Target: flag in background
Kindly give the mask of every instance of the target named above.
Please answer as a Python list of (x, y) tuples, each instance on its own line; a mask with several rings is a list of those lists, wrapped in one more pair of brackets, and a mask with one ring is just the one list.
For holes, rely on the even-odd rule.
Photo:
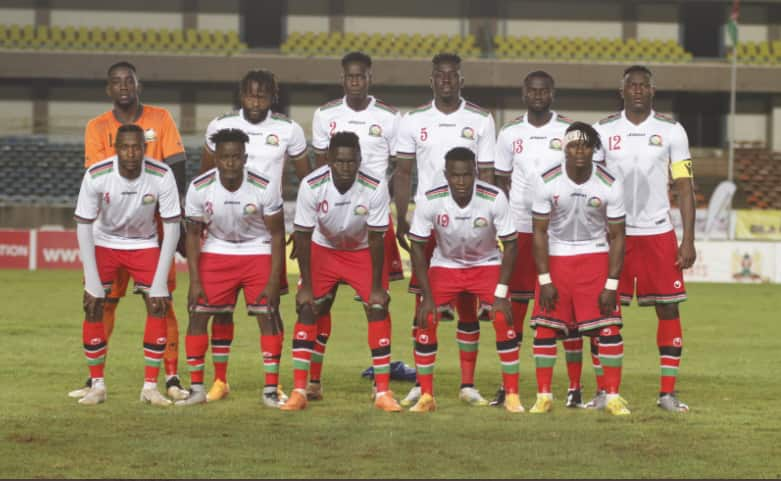
[(733, 0), (733, 4), (732, 9), (729, 20), (727, 26), (727, 31), (731, 40), (732, 45), (736, 46), (738, 42), (738, 26), (739, 12), (740, 0)]

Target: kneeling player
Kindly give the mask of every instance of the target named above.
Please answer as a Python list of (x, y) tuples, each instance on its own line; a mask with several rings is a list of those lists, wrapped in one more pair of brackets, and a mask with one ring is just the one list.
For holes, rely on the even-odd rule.
[[(171, 405), (170, 401), (157, 390), (157, 380), (167, 341), (165, 316), (169, 297), (167, 279), (179, 237), (180, 204), (174, 176), (169, 166), (144, 158), (145, 144), (144, 132), (138, 125), (126, 124), (117, 129), (115, 145), (117, 155), (94, 165), (86, 171), (80, 190), (75, 216), (79, 246), (85, 277), (83, 343), (91, 378), (90, 389), (78, 402), (87, 405), (99, 404), (105, 401), (104, 363), (107, 352), (107, 339), (103, 322), (104, 288), (109, 288), (122, 268), (127, 270), (144, 295), (147, 309), (147, 316), (143, 342), (145, 374), (140, 400), (156, 405)], [(163, 221), (163, 246), (158, 247), (155, 213), (157, 209)]]
[(616, 301), (616, 289), (623, 261), (625, 232), (623, 194), (622, 186), (604, 167), (592, 163), (593, 151), (601, 146), (598, 134), (591, 126), (576, 121), (568, 128), (564, 139), (565, 160), (545, 169), (535, 178), (534, 201), (532, 206), (534, 238), (533, 253), (539, 275), (531, 324), (536, 328), (533, 349), (536, 365), (538, 389), (537, 400), (530, 413), (545, 413), (552, 409), (551, 379), (556, 356), (556, 338), (562, 335), (580, 334), (599, 337), (599, 357), (604, 370), (604, 385), (607, 392), (607, 410), (613, 415), (626, 415), (630, 413), (624, 400), (618, 395), (624, 346), (619, 330), (622, 324), (620, 309)]
[[(470, 149), (458, 147), (451, 150), (445, 155), (445, 176), (448, 183), (427, 191), (416, 206), (409, 234), (414, 272), (423, 290), (423, 298), (416, 316), (415, 357), (418, 381), (421, 388), (421, 397), (409, 410), (415, 412), (428, 412), (437, 409), (433, 394), (433, 372), (437, 351), (438, 308), (454, 301), (460, 295), (465, 293), (475, 295), (484, 303), (492, 305), (493, 322), (496, 333), (496, 345), (503, 373), (503, 386), (506, 392), (505, 407), (509, 412), (524, 412), (518, 394), (519, 348), (512, 322), (511, 307), (508, 298), (508, 284), (517, 252), (516, 232), (510, 215), (506, 195), (490, 184), (475, 180), (476, 170), (475, 154)], [(432, 232), (437, 241), (430, 267), (424, 248)], [(496, 240), (497, 236), (503, 241), (504, 255), (499, 252)]]
[(389, 389), (391, 345), (391, 328), (388, 313), (387, 274), (384, 270), (384, 234), (389, 225), (388, 190), (384, 182), (360, 171), (361, 153), (358, 136), (350, 132), (338, 132), (331, 137), (328, 152), (328, 164), (317, 169), (303, 179), (299, 188), (295, 216), (296, 246), (301, 277), (301, 283), (296, 299), (298, 315), (293, 342), (294, 388), (287, 403), (282, 406), (282, 410), (301, 410), (307, 406), (306, 390), (311, 358), (317, 334), (316, 318), (324, 315), (323, 309), (330, 305), (326, 300), (340, 281), (353, 287), (364, 303), (368, 322), (368, 339), (371, 352), (376, 387), (375, 406), (385, 411), (396, 412), (402, 410)]
[[(209, 138), (216, 145), (214, 158), (216, 166), (192, 181), (186, 197), (186, 216), (190, 227), (187, 233), (187, 247), (190, 276), (189, 304), (190, 318), (186, 340), (186, 352), (191, 378), (191, 395), (176, 405), (186, 405), (207, 402), (204, 386), (204, 359), (208, 346), (207, 324), (213, 314), (234, 312), (239, 289), (243, 289), (248, 312), (256, 316), (261, 333), (260, 342), (266, 374), (262, 400), (267, 407), (278, 408), (281, 402), (278, 390), (278, 368), (282, 345), (283, 327), (278, 311), (279, 297), (279, 280), (284, 258), (284, 236), (283, 203), (278, 189), (274, 188), (266, 178), (245, 167), (247, 156), (245, 148), (250, 138), (242, 130), (222, 129)], [(208, 233), (202, 248), (200, 243), (204, 229)]]

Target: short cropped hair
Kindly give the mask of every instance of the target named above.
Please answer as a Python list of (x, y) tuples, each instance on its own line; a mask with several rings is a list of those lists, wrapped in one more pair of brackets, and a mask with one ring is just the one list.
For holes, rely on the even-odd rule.
[(588, 146), (595, 150), (599, 150), (602, 146), (600, 137), (596, 129), (589, 124), (577, 121), (571, 124), (566, 130), (565, 134), (569, 134), (571, 132), (579, 132), (581, 137), (587, 146)]
[(454, 53), (448, 53), (444, 52), (438, 54), (433, 57), (432, 62), (434, 67), (438, 66), (444, 63), (452, 63), (460, 67), (462, 60), (460, 56)]
[(107, 70), (107, 77), (111, 77), (113, 71), (119, 68), (126, 68), (135, 74), (136, 74), (136, 69), (134, 65), (129, 62), (125, 61), (121, 61), (111, 65)]
[(360, 152), (360, 144), (358, 136), (355, 133), (351, 132), (340, 131), (335, 133), (330, 139), (330, 143), (328, 148), (329, 152), (335, 150), (340, 147), (344, 147), (353, 148)]
[(447, 166), (450, 162), (455, 161), (470, 161), (474, 165), (476, 165), (476, 158), (475, 153), (471, 150), (465, 147), (455, 147), (447, 152), (445, 155), (445, 166)]
[(145, 140), (144, 131), (139, 125), (133, 124), (122, 124), (118, 129), (116, 134), (118, 139), (121, 134), (128, 133), (132, 133), (141, 136), (143, 140)]
[(367, 68), (371, 68), (372, 64), (371, 57), (365, 53), (360, 51), (352, 51), (343, 56), (341, 63), (343, 69), (347, 67), (348, 64), (353, 63), (358, 63), (362, 64)]
[(216, 145), (228, 142), (235, 142), (245, 144), (250, 141), (249, 136), (243, 131), (239, 129), (221, 129), (210, 136), (209, 140)]
[(632, 65), (624, 70), (622, 78), (622, 85), (626, 80), (629, 75), (633, 73), (642, 73), (648, 76), (653, 87), (654, 83), (654, 79), (653, 74), (649, 68), (643, 65)]
[(552, 76), (547, 72), (541, 70), (537, 70), (531, 72), (527, 74), (523, 81), (523, 84), (526, 85), (529, 83), (532, 78), (540, 78), (548, 80), (550, 83), (551, 87), (555, 87), (555, 82)]
[(277, 79), (274, 73), (267, 69), (255, 69), (247, 72), (241, 80), (240, 83), (240, 93), (244, 93), (248, 91), (251, 83), (256, 81), (260, 87), (264, 88), (271, 93), (273, 98), (272, 103), (276, 103), (278, 98), (279, 90)]

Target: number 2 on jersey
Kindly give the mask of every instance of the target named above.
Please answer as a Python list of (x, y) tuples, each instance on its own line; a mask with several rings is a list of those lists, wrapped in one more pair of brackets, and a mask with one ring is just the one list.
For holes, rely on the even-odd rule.
[(609, 142), (609, 150), (621, 150), (620, 141), (621, 143), (621, 136), (619, 135), (615, 135), (608, 138)]

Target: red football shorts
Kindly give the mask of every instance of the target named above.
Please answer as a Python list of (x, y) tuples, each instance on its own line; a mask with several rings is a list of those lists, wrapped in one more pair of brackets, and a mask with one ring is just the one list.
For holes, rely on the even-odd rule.
[(105, 289), (112, 288), (120, 274), (125, 276), (125, 287), (128, 280), (132, 276), (137, 290), (146, 293), (151, 287), (160, 254), (160, 248), (152, 248), (129, 250), (114, 249), (96, 246), (95, 251), (97, 266), (100, 279)]
[[(351, 286), (364, 303), (368, 303), (372, 286), (372, 266), (369, 248), (351, 251), (333, 249), (311, 242), (310, 267), (312, 282), (313, 296), (318, 300), (328, 295), (337, 284), (344, 283)], [(383, 268), (382, 285), (384, 289), (388, 289), (388, 273)]]
[(257, 298), (266, 286), (271, 272), (271, 255), (230, 255), (210, 253), (202, 253), (199, 262), (199, 270), (202, 286), (207, 299), (200, 298), (196, 307), (196, 312), (217, 313), (233, 312), (236, 304), (239, 289), (243, 290), (247, 310), (250, 315), (263, 314), (268, 313), (266, 298), (258, 303)]
[(599, 307), (599, 295), (603, 291), (608, 272), (608, 253), (595, 253), (567, 256), (549, 256), (550, 274), (552, 281), (558, 292), (558, 300), (553, 310), (543, 310), (539, 303), (539, 284), (535, 290), (535, 300), (531, 323), (532, 327), (544, 326), (563, 331), (570, 334), (578, 332), (584, 333), (612, 325), (622, 326), (620, 307), (617, 303), (613, 312), (608, 316), (602, 316)]
[(430, 285), (434, 302), (438, 308), (455, 302), (460, 293), (468, 293), (476, 295), (480, 300), (482, 304), (492, 305), (494, 301), (494, 294), (500, 275), (500, 266), (496, 265), (462, 268), (430, 267), (428, 272)]
[(675, 232), (671, 230), (667, 233), (645, 236), (626, 236), (625, 253), (623, 267), (618, 290), (622, 304), (629, 305), (635, 292), (638, 300), (638, 304), (642, 306), (670, 303), (677, 303), (685, 301), (687, 297), (682, 271), (675, 264), (678, 252), (678, 246)]

